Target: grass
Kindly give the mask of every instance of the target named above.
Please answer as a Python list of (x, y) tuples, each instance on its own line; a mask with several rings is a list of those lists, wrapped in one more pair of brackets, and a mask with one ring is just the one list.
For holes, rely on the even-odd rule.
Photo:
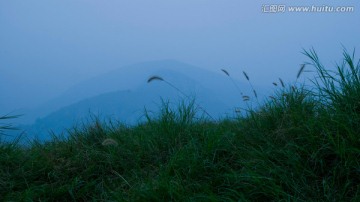
[(7, 121), (18, 118), (20, 116), (18, 115), (7, 115), (9, 114), (1, 116), (0, 117), (0, 122), (1, 120), (0, 127), (0, 136), (2, 135), (6, 135), (5, 131), (10, 130), (16, 130), (16, 127), (12, 126), (12, 124), (10, 123), (6, 123)]
[[(344, 51), (344, 62), (337, 66), (337, 70), (333, 72), (322, 67), (315, 50), (303, 51), (311, 59), (306, 68), (315, 68), (319, 75), (313, 80), (316, 87), (310, 89), (303, 85), (284, 85), (280, 79), (281, 87), (263, 105), (234, 120), (225, 119), (217, 122), (203, 118), (198, 118), (195, 102), (180, 103), (178, 109), (173, 109), (165, 101), (158, 116), (146, 115), (148, 121), (131, 128), (120, 124), (102, 123), (96, 120), (89, 126), (72, 130), (68, 136), (56, 138), (46, 143), (33, 142), (29, 148), (24, 148), (15, 143), (0, 143), (0, 201), (360, 201), (360, 127), (358, 126), (360, 113), (360, 102), (359, 63), (355, 64), (353, 56)], [(306, 66), (301, 66), (302, 72)]]

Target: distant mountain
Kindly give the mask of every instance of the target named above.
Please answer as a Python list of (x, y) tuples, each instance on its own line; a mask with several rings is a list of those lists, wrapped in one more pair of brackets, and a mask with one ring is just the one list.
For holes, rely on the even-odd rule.
[[(242, 107), (246, 106), (240, 94), (235, 87), (230, 79), (222, 72), (216, 73), (173, 60), (164, 60), (162, 61), (154, 61), (127, 66), (103, 75), (101, 75), (80, 83), (74, 86), (57, 98), (50, 101), (34, 111), (30, 116), (32, 120), (29, 121), (25, 128), (29, 137), (37, 136), (41, 139), (45, 139), (48, 135), (48, 131), (61, 132), (77, 123), (81, 123), (90, 117), (91, 113), (106, 118), (114, 118), (122, 122), (129, 124), (135, 124), (142, 120), (142, 116), (145, 109), (156, 112), (160, 110), (161, 98), (165, 100), (170, 100), (174, 105), (183, 99), (195, 98), (198, 105), (210, 114), (217, 119), (228, 114), (233, 114), (235, 107)], [(245, 95), (252, 95), (249, 85), (235, 81)], [(167, 82), (161, 81), (155, 81), (147, 83), (148, 78), (154, 75), (162, 77)]]
[[(30, 124), (34, 122), (38, 118), (42, 118), (51, 113), (61, 108), (77, 102), (83, 99), (92, 97), (104, 93), (122, 90), (134, 90), (145, 84), (149, 76), (157, 74), (163, 76), (168, 80), (177, 85), (180, 85), (185, 81), (177, 79), (177, 75), (181, 74), (209, 89), (213, 91), (213, 96), (218, 97), (226, 104), (232, 106), (237, 106), (241, 105), (242, 99), (240, 94), (226, 75), (219, 71), (219, 73), (215, 73), (204, 69), (174, 60), (160, 60), (140, 63), (123, 67), (105, 74), (100, 75), (91, 79), (82, 82), (70, 88), (55, 99), (51, 100), (37, 108), (23, 113), (26, 114), (22, 117), (23, 123)], [(248, 84), (239, 82), (237, 83), (244, 92), (250, 94), (250, 88)], [(166, 72), (171, 70), (173, 72)]]
[[(98, 116), (105, 119), (114, 119), (129, 125), (133, 125), (145, 120), (143, 115), (145, 109), (153, 115), (156, 116), (159, 112), (162, 105), (162, 101), (169, 101), (171, 106), (174, 108), (182, 101), (188, 102), (195, 98), (195, 105), (198, 109), (199, 114), (204, 116), (209, 119), (218, 119), (227, 112), (231, 112), (231, 107), (222, 102), (217, 98), (213, 96), (213, 92), (190, 79), (182, 75), (178, 75), (177, 79), (182, 80), (182, 85), (177, 86), (182, 89), (180, 93), (171, 86), (161, 81), (155, 81), (145, 84), (134, 90), (118, 91), (107, 93), (84, 99), (78, 102), (62, 108), (54, 112), (43, 118), (38, 119), (35, 123), (29, 126), (25, 126), (28, 135), (30, 139), (34, 136), (42, 140), (47, 139), (49, 131), (58, 134), (75, 125), (86, 123), (92, 115)], [(208, 113), (212, 117), (207, 117)]]

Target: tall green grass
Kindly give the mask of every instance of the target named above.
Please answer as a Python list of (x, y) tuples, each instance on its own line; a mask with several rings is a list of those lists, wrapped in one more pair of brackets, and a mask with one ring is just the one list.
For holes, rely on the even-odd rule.
[(359, 63), (355, 63), (355, 57), (344, 51), (344, 61), (337, 66), (336, 71), (331, 71), (323, 66), (314, 50), (304, 51), (310, 60), (303, 68), (313, 68), (319, 74), (312, 80), (316, 87), (309, 89), (302, 84), (288, 85), (282, 84), (273, 95), (255, 110), (248, 110), (246, 115), (233, 119), (226, 119), (216, 122), (200, 117), (193, 102), (181, 102), (175, 110), (165, 101), (157, 116), (146, 113), (147, 121), (134, 127), (129, 127), (119, 124), (94, 122), (86, 127), (76, 128), (70, 132), (69, 136), (56, 138), (46, 143), (33, 142), (28, 149), (16, 144), (0, 144), (0, 201), (7, 201), (359, 201), (360, 167), (359, 163), (360, 149), (358, 104), (360, 100)]

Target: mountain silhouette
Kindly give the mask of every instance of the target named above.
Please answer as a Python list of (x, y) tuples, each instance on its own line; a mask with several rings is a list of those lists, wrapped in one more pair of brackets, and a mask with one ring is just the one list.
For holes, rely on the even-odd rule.
[[(227, 115), (233, 115), (235, 107), (245, 107), (240, 94), (228, 77), (220, 71), (216, 73), (184, 63), (173, 60), (160, 60), (140, 63), (123, 67), (110, 72), (79, 83), (69, 89), (63, 94), (32, 111), (25, 126), (23, 126), (26, 130), (29, 137), (35, 136), (41, 139), (46, 139), (49, 131), (60, 133), (77, 124), (86, 122), (91, 115), (115, 119), (127, 124), (132, 125), (143, 121), (144, 110), (155, 112), (159, 111), (161, 106), (161, 100), (168, 101), (175, 107), (180, 101), (188, 101), (195, 99), (196, 106), (200, 109), (199, 113), (203, 113), (212, 118), (218, 119)], [(251, 89), (248, 85), (241, 82), (235, 81), (240, 88), (244, 90), (244, 94), (251, 94)], [(164, 79), (166, 82), (158, 80), (147, 82), (151, 76), (158, 76)]]

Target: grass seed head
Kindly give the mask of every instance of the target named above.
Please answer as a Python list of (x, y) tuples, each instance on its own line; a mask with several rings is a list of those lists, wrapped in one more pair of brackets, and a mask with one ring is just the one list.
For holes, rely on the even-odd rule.
[(108, 138), (106, 139), (102, 142), (103, 147), (104, 146), (118, 146), (118, 144), (116, 140), (110, 138)]
[(251, 98), (248, 96), (244, 95), (243, 97), (242, 95), (243, 101), (247, 101)]
[(230, 76), (230, 74), (228, 73), (229, 72), (224, 69), (221, 69), (221, 71), (222, 71), (228, 76)]
[(243, 73), (246, 79), (249, 81), (249, 78), (246, 72), (244, 70)]
[(279, 80), (281, 84), (281, 85), (284, 89), (285, 86), (283, 81), (280, 77)]
[(297, 79), (298, 79), (304, 70), (305, 66), (305, 64), (302, 64), (299, 70), (297, 75)]
[(149, 83), (153, 81), (154, 80), (158, 80), (163, 81), (165, 80), (161, 77), (157, 76), (151, 76), (147, 81), (147, 83)]

